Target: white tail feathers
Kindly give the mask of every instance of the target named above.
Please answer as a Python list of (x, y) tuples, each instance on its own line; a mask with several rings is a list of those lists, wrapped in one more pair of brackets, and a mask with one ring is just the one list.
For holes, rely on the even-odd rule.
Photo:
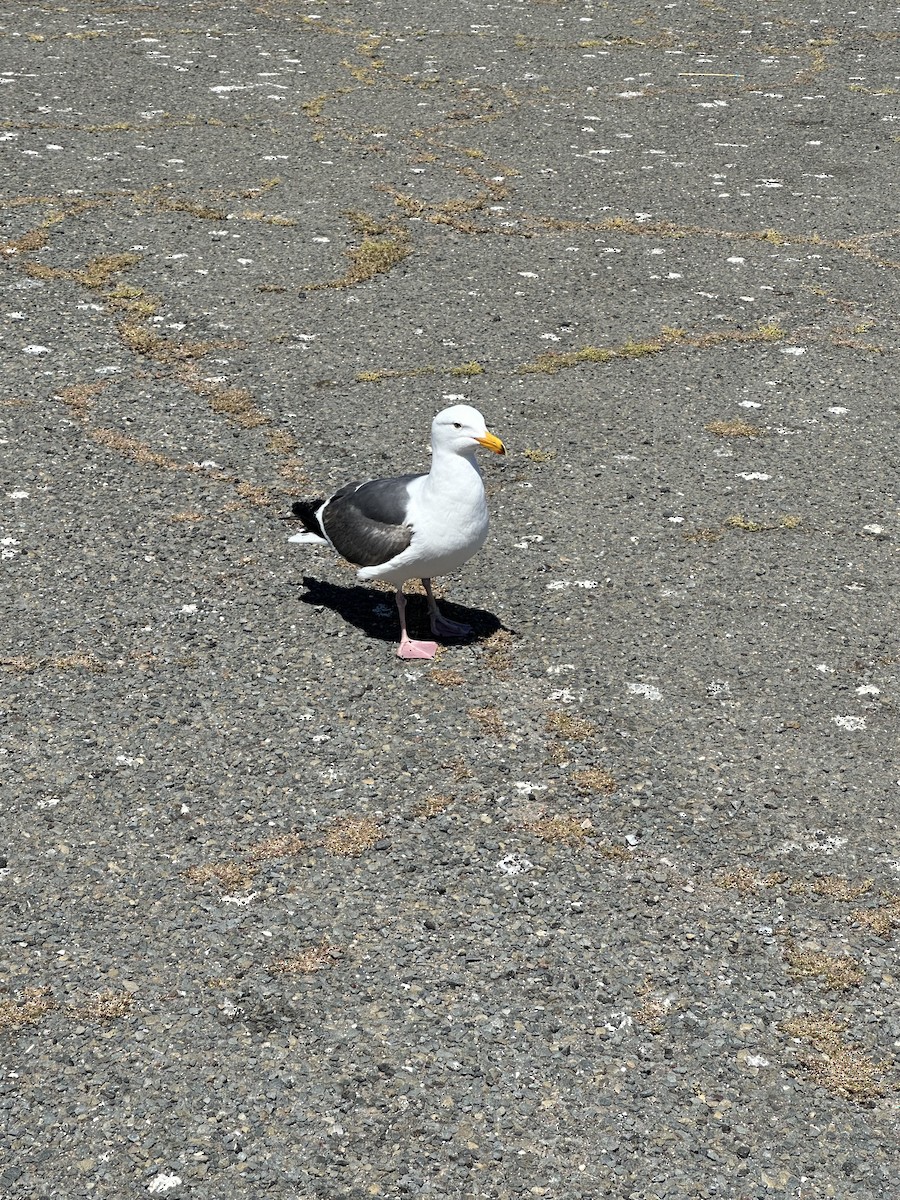
[(288, 538), (288, 542), (295, 543), (323, 545), (329, 545), (325, 539), (310, 531), (302, 531)]

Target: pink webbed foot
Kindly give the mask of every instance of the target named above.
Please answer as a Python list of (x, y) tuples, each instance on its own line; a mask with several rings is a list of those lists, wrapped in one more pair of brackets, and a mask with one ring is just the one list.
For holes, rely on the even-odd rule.
[(430, 659), (435, 656), (437, 649), (437, 644), (433, 642), (420, 641), (404, 638), (400, 643), (396, 652), (398, 657), (405, 660)]
[(431, 616), (431, 632), (436, 636), (455, 638), (463, 638), (469, 636), (472, 632), (472, 627), (468, 624), (456, 622), (449, 619), (438, 612)]

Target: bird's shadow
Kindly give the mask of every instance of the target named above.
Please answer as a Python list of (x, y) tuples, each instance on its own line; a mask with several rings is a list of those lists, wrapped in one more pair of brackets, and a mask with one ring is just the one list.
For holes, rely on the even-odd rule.
[[(336, 612), (348, 623), (354, 625), (371, 638), (391, 642), (399, 642), (399, 622), (394, 595), (364, 586), (345, 586), (304, 576), (302, 581), (306, 591), (300, 598), (303, 603), (316, 607), (324, 606)], [(503, 627), (501, 621), (492, 613), (486, 610), (459, 605), (442, 599), (440, 603), (441, 612), (450, 619), (472, 625), (472, 634), (463, 639), (449, 639), (456, 643), (471, 643), (486, 639)], [(430, 636), (425, 596), (407, 592), (407, 619), (411, 636)]]

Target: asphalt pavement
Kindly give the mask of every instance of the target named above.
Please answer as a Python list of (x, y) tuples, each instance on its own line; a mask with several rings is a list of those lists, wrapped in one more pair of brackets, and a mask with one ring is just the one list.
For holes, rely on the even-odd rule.
[[(900, 869), (898, 731), (898, 39), (892, 6), (589, 3), (0, 2), (0, 951), (0, 1196), (3, 1200), (438, 1197), (455, 1200), (889, 1199), (900, 1194)], [(460, 399), (480, 409), (509, 454), (482, 458), (492, 520), (488, 545), (456, 576), (438, 581), (447, 614), (476, 628), (429, 663), (397, 660), (394, 601), (324, 549), (289, 544), (292, 502), (359, 478), (427, 469), (432, 415)], [(411, 635), (426, 633), (424, 596), (411, 596)]]

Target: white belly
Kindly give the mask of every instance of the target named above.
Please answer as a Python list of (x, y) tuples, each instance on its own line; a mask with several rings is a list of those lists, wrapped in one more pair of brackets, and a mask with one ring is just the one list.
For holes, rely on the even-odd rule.
[(424, 480), (411, 496), (409, 519), (414, 531), (410, 545), (399, 555), (385, 564), (361, 569), (358, 573), (360, 580), (381, 579), (398, 586), (410, 578), (431, 578), (457, 570), (484, 545), (488, 533), (489, 521), (481, 478), (477, 470), (461, 474), (450, 486), (436, 487)]

